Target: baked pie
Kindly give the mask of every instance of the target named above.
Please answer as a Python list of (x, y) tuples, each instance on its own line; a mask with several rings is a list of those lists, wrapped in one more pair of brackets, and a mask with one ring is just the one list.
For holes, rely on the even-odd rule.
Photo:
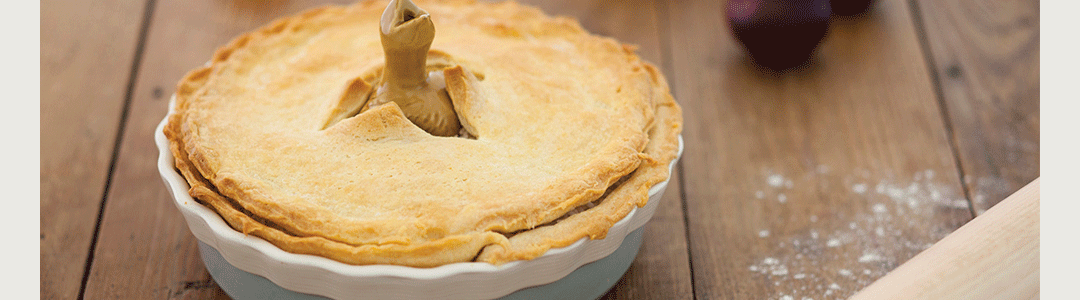
[(191, 187), (188, 193), (214, 210), (236, 230), (262, 238), (286, 251), (321, 256), (350, 264), (388, 264), (423, 267), (473, 261), (497, 264), (538, 257), (549, 249), (567, 246), (582, 238), (603, 239), (609, 227), (648, 200), (648, 188), (669, 178), (668, 165), (677, 155), (682, 116), (660, 71), (634, 54), (634, 47), (588, 33), (573, 19), (547, 16), (537, 9), (512, 2), (422, 1), (419, 5), (397, 0), (393, 3), (366, 1), (349, 6), (319, 8), (279, 20), (239, 37), (217, 51), (207, 65), (189, 72), (178, 84), (174, 106), (165, 129), (177, 167)]

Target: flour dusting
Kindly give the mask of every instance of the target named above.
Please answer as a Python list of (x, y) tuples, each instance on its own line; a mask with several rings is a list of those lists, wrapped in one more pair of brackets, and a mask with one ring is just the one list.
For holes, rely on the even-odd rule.
[(885, 213), (887, 212), (887, 208), (884, 204), (878, 203), (879, 204), (874, 204), (872, 208), (873, 212), (878, 213)]
[(878, 254), (874, 253), (867, 253), (859, 257), (858, 261), (862, 263), (866, 263), (871, 262), (880, 261), (884, 260), (884, 258)]
[(770, 175), (767, 179), (768, 184), (773, 187), (779, 187), (783, 185), (785, 180), (783, 176), (778, 174), (773, 174), (775, 175)]
[[(831, 201), (829, 205), (840, 205), (847, 207), (833, 211), (794, 212), (775, 215), (797, 223), (782, 227), (758, 228), (748, 234), (762, 239), (768, 246), (758, 259), (746, 267), (749, 273), (773, 284), (774, 292), (772, 299), (844, 299), (881, 277), (904, 261), (926, 249), (956, 228), (926, 227), (926, 222), (947, 215), (965, 215), (971, 202), (986, 201), (976, 198), (969, 202), (955, 184), (948, 184), (948, 178), (940, 177), (931, 169), (913, 173), (904, 178), (888, 175), (879, 177), (862, 168), (846, 173), (837, 172), (826, 165), (817, 165), (805, 174), (791, 176), (763, 170), (763, 184), (752, 194), (759, 199), (775, 198), (780, 204), (793, 203), (792, 208), (813, 207), (815, 201)], [(840, 195), (841, 199), (818, 199), (819, 195)], [(756, 205), (776, 205), (775, 202), (752, 202)], [(809, 179), (813, 184), (794, 184)], [(972, 181), (991, 181), (979, 178)], [(762, 224), (783, 224), (764, 222)]]
[(834, 238), (835, 239), (829, 239), (826, 244), (827, 247), (837, 247), (841, 245), (841, 243), (839, 240)]
[(852, 191), (858, 194), (862, 194), (866, 193), (868, 188), (866, 184), (857, 184), (852, 186)]

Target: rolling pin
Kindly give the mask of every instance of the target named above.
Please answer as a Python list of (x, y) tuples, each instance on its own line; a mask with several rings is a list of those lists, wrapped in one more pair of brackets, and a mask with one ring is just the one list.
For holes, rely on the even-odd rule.
[(1039, 235), (1040, 179), (1036, 179), (987, 211), (966, 224), (864, 289), (849, 299), (1039, 299)]

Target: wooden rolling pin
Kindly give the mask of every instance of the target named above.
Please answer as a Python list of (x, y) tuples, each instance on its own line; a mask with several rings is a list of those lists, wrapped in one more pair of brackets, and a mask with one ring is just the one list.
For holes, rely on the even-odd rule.
[(852, 299), (1039, 299), (1039, 233), (1040, 181), (1038, 178), (946, 237), (928, 249), (922, 252), (855, 295)]

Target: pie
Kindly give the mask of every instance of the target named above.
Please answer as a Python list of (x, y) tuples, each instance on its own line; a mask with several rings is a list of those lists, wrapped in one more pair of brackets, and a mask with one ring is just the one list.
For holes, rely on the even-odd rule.
[[(401, 25), (421, 17), (434, 23), (436, 33), (428, 51), (420, 52), (422, 72), (452, 104), (451, 117), (431, 117), (423, 110), (396, 100), (379, 102), (386, 78), (393, 76), (380, 38), (386, 3), (367, 1), (348, 6), (319, 8), (279, 20), (240, 36), (216, 51), (208, 65), (191, 71), (178, 83), (174, 106), (165, 129), (177, 167), (191, 187), (189, 193), (242, 233), (257, 236), (288, 252), (316, 255), (353, 265), (384, 264), (424, 267), (471, 261), (499, 264), (538, 257), (549, 249), (567, 246), (585, 237), (601, 239), (612, 225), (648, 201), (648, 189), (669, 177), (668, 166), (677, 155), (683, 116), (660, 72), (634, 54), (634, 47), (588, 33), (573, 19), (547, 16), (535, 8), (511, 2), (418, 1), (423, 15), (397, 16)], [(438, 134), (424, 124), (451, 130)], [(459, 127), (442, 127), (447, 121)]]

